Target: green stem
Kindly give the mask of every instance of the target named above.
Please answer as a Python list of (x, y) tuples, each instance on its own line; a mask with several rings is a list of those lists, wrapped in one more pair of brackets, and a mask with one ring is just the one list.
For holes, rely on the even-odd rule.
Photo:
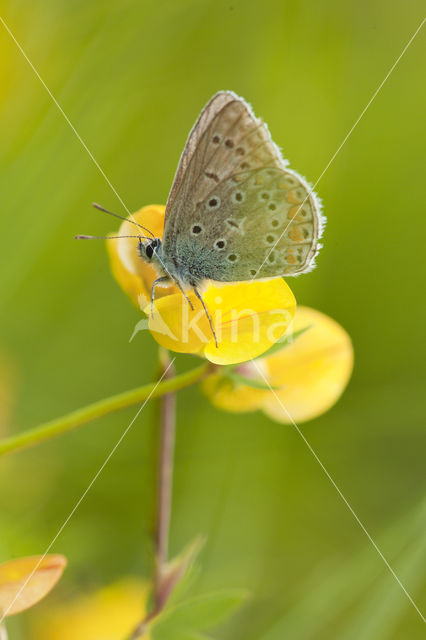
[(9, 453), (33, 446), (58, 435), (65, 433), (101, 417), (136, 404), (148, 399), (153, 399), (195, 384), (208, 375), (211, 363), (205, 363), (200, 366), (170, 379), (166, 379), (159, 383), (152, 383), (110, 397), (99, 401), (61, 417), (45, 423), (15, 436), (0, 441), (0, 456)]

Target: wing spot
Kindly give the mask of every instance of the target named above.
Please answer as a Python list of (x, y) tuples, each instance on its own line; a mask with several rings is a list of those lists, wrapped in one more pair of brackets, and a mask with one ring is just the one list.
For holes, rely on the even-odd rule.
[(242, 235), (246, 235), (243, 227), (246, 218), (240, 219), (241, 220), (237, 220), (230, 218), (226, 220), (226, 224), (234, 231), (236, 231)]
[(214, 244), (214, 248), (218, 250), (221, 250), (225, 248), (226, 246), (226, 240), (224, 239), (218, 239)]
[(235, 151), (237, 155), (243, 156), (245, 153), (245, 149), (243, 147), (239, 146), (240, 147), (237, 147)]
[(275, 253), (272, 249), (267, 255), (267, 261), (271, 264), (273, 264), (274, 263), (276, 258)]
[(216, 196), (215, 196), (211, 198), (210, 198), (207, 203), (207, 206), (209, 210), (214, 210), (218, 208), (220, 206), (221, 202), (220, 198)]
[(242, 164), (240, 165), (242, 169), (248, 169), (250, 168), (250, 164), (247, 162), (242, 162), (244, 163), (240, 163)]
[(220, 134), (215, 134), (212, 139), (213, 143), (215, 144), (219, 144), (221, 140), (221, 138)]
[(275, 228), (277, 228), (280, 224), (280, 220), (276, 219), (273, 219), (271, 222), (271, 226)]
[(287, 195), (287, 201), (294, 204), (299, 204), (303, 203), (307, 196), (307, 195), (304, 189), (300, 188), (290, 191)]
[(192, 235), (196, 235), (200, 234), (203, 230), (202, 226), (198, 224), (194, 225), (193, 225), (191, 229), (191, 233)]
[(257, 272), (256, 270), (252, 269), (251, 268), (250, 273), (252, 276), (256, 276)]
[(217, 184), (220, 181), (218, 176), (217, 175), (217, 174), (205, 171), (204, 174), (205, 172), (206, 177), (207, 177), (214, 180)]
[(304, 236), (303, 235), (299, 226), (295, 226), (289, 231), (288, 236), (292, 241), (298, 242), (302, 241)]
[(229, 138), (225, 140), (225, 146), (231, 149), (234, 147), (234, 143), (232, 139)]
[(269, 199), (270, 197), (270, 193), (266, 191), (261, 191), (259, 195), (259, 199), (262, 201), (265, 201)]
[(286, 176), (284, 180), (285, 180), (284, 184), (282, 188), (283, 188), (287, 187), (285, 186), (292, 187), (296, 186), (298, 181), (297, 180), (295, 177), (288, 175), (290, 176)]
[(238, 260), (239, 256), (237, 254), (233, 253), (227, 256), (227, 260), (232, 263), (236, 263)]
[(235, 203), (240, 203), (244, 201), (245, 199), (245, 195), (243, 191), (237, 190), (232, 195), (232, 201)]
[(272, 234), (267, 234), (264, 238), (265, 243), (268, 245), (273, 245), (277, 238), (276, 235)]
[(271, 202), (270, 204), (269, 202), (268, 209), (271, 211), (275, 211), (277, 209), (277, 205), (273, 202)]

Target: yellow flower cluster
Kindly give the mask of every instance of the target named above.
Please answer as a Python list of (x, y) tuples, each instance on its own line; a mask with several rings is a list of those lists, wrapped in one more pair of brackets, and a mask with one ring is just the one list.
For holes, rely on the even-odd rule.
[[(218, 365), (240, 365), (235, 369), (239, 378), (227, 375), (226, 368), (204, 382), (204, 390), (217, 407), (235, 412), (262, 410), (270, 417), (283, 422), (308, 420), (324, 412), (336, 402), (348, 382), (353, 364), (353, 351), (349, 336), (334, 320), (315, 310), (301, 307), (296, 311), (296, 302), (292, 292), (282, 278), (222, 284), (210, 282), (201, 294), (211, 317), (218, 342), (217, 348), (206, 315), (199, 300), (192, 294), (188, 294), (193, 310), (175, 284), (157, 288), (152, 315), (150, 301), (152, 283), (159, 276), (155, 269), (140, 258), (137, 251), (138, 238), (121, 238), (107, 243), (113, 274), (121, 287), (146, 316), (149, 330), (159, 344), (172, 351), (199, 355)], [(164, 225), (164, 206), (152, 205), (143, 208), (131, 216), (133, 220), (150, 229), (156, 237), (162, 238)], [(117, 235), (124, 236), (136, 235), (132, 222), (124, 221)], [(283, 348), (273, 349), (273, 354), (266, 353), (284, 337)], [(292, 342), (288, 340), (288, 336), (297, 335), (301, 329), (307, 329)]]
[(351, 375), (353, 363), (353, 350), (349, 336), (341, 326), (329, 317), (315, 310), (304, 307), (298, 307), (292, 326), (295, 335), (302, 332), (295, 340), (268, 356), (241, 365), (235, 370), (251, 382), (267, 383), (271, 389), (252, 388), (239, 381), (235, 382), (230, 378), (220, 372), (204, 381), (203, 389), (216, 407), (230, 411), (239, 412), (261, 410), (278, 422), (289, 423), (293, 420), (298, 423), (311, 419), (323, 413), (333, 406), (343, 392)]

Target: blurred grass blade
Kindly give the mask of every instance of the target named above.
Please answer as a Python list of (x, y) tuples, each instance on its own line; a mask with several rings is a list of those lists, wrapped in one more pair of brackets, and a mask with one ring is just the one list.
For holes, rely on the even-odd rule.
[(235, 610), (241, 606), (248, 595), (247, 591), (235, 589), (227, 589), (190, 599), (166, 611), (153, 621), (151, 627), (154, 640), (183, 640), (190, 633), (195, 634), (201, 631), (207, 630), (226, 620)]
[[(389, 586), (395, 586), (395, 594), (399, 593), (401, 606), (412, 606), (399, 585), (398, 585), (372, 547), (368, 544), (350, 560), (342, 564), (340, 557), (338, 567), (331, 571), (329, 560), (323, 569), (317, 572), (311, 584), (303, 584), (299, 593), (293, 593), (297, 601), (289, 604), (289, 611), (271, 626), (262, 636), (262, 640), (281, 640), (288, 637), (292, 640), (315, 640), (320, 637), (321, 630), (326, 629), (343, 615), (346, 609), (361, 598), (366, 597), (378, 577), (382, 576)], [(378, 545), (380, 549), (397, 549), (401, 547), (401, 540), (417, 539), (424, 524), (426, 502), (423, 502), (414, 509), (404, 515), (379, 538)], [(410, 592), (411, 583), (407, 583), (407, 588)], [(365, 639), (361, 634), (357, 637)]]
[[(339, 634), (339, 640), (384, 640), (390, 638), (398, 626), (400, 619), (411, 605), (401, 590), (400, 586), (388, 575), (384, 575), (376, 587), (364, 597), (357, 613), (349, 617), (343, 632)], [(402, 558), (396, 563), (396, 571), (403, 584), (408, 586), (412, 594), (421, 586), (424, 580), (424, 571), (426, 556), (426, 538), (423, 534), (419, 537), (404, 554)], [(419, 626), (423, 623), (419, 620)]]

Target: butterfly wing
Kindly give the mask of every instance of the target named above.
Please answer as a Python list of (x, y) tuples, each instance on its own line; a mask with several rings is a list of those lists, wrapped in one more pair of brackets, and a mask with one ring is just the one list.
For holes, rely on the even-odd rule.
[(308, 185), (295, 173), (287, 169), (269, 167), (237, 174), (220, 183), (204, 200), (198, 203), (192, 216), (182, 220), (175, 248), (178, 263), (186, 265), (189, 272), (194, 273), (198, 279), (211, 279), (219, 281), (241, 281), (256, 278), (265, 278), (283, 275), (296, 275), (307, 270), (312, 263), (318, 248), (317, 240), (320, 234), (320, 220), (315, 199), (310, 193)]
[[(222, 281), (234, 281), (288, 274), (295, 275), (307, 270), (312, 264), (321, 230), (321, 216), (318, 202), (303, 179), (288, 169), (262, 120), (255, 117), (247, 103), (231, 92), (219, 92), (205, 107), (190, 135), (181, 159), (167, 205), (163, 245), (164, 257), (172, 255), (184, 281), (189, 271), (197, 281), (207, 278)], [(295, 207), (303, 203), (303, 207), (296, 213)]]

